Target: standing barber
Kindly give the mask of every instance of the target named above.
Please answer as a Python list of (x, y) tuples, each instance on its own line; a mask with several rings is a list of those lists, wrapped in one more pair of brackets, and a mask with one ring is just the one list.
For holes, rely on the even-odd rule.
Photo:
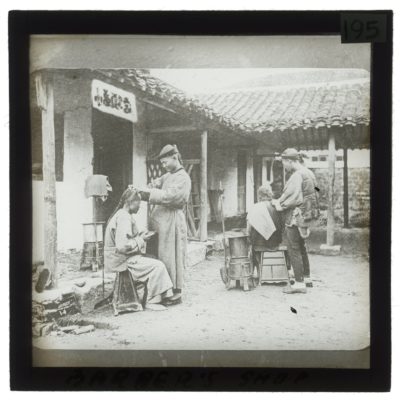
[(306, 293), (306, 286), (312, 286), (310, 278), (310, 266), (304, 239), (309, 236), (309, 227), (311, 223), (319, 217), (319, 210), (317, 188), (316, 180), (314, 174), (302, 164), (300, 154), (294, 149), (288, 148), (282, 154), (282, 161), (285, 171), (292, 173), (284, 188), (283, 192), (279, 199), (273, 201), (276, 210), (282, 212), (285, 226), (284, 231), (284, 239), (287, 244), (289, 258), (294, 271), (295, 279), (295, 283), (284, 289), (284, 293)]
[(191, 190), (191, 181), (182, 164), (181, 156), (176, 146), (170, 145), (166, 145), (161, 151), (158, 157), (162, 166), (167, 172), (167, 173), (152, 182), (147, 189), (141, 190), (142, 198), (155, 206), (150, 216), (150, 228), (158, 232), (158, 257), (166, 266), (173, 284), (174, 295), (166, 303), (166, 305), (178, 304), (182, 301), (181, 297), (184, 277), (183, 276), (187, 261), (187, 228), (184, 208), (189, 198)]

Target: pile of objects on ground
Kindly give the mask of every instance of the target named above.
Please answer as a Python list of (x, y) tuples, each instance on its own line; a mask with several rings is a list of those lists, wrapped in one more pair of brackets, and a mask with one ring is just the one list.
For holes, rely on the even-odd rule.
[[(32, 300), (32, 322), (33, 336), (36, 337), (48, 335), (48, 334), (59, 329), (59, 325), (57, 321), (62, 317), (76, 314), (80, 312), (79, 306), (74, 292), (63, 293), (54, 298), (44, 299), (40, 301)], [(74, 330), (70, 329), (71, 333)]]
[[(75, 260), (78, 254), (64, 255), (59, 263), (60, 271), (57, 288), (55, 288), (48, 270), (42, 264), (34, 265), (33, 271), (32, 288), (32, 322), (33, 336), (38, 337), (48, 335), (81, 334), (93, 331), (96, 326), (82, 320), (82, 316), (92, 312), (97, 304), (112, 293), (114, 280), (114, 274), (105, 274), (104, 281), (101, 272), (83, 271), (79, 269), (79, 263)], [(71, 318), (74, 318), (74, 323), (71, 323)]]
[(95, 330), (95, 326), (80, 318), (80, 315), (76, 299), (74, 293), (71, 293), (62, 295), (58, 298), (40, 302), (33, 300), (32, 315), (32, 327), (33, 337), (37, 337), (49, 335), (62, 336), (65, 334), (81, 334), (90, 332)]

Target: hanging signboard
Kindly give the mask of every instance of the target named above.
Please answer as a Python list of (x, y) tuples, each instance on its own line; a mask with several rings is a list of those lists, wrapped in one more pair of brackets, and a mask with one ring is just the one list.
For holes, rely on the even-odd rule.
[(91, 94), (93, 107), (103, 112), (107, 113), (129, 120), (133, 122), (137, 122), (137, 114), (135, 96), (131, 93), (106, 83), (95, 79), (92, 82)]

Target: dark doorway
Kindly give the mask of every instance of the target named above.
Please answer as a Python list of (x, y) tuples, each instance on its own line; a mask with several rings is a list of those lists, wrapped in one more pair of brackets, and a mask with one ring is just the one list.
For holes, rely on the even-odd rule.
[(98, 201), (96, 211), (97, 221), (102, 221), (106, 222), (117, 205), (120, 198), (123, 192), (129, 184), (132, 184), (132, 164), (133, 142), (133, 129), (132, 122), (92, 109), (92, 133), (94, 145), (94, 151), (93, 174), (100, 174), (108, 176), (111, 185), (113, 189), (108, 198), (105, 202)]
[(238, 214), (242, 214), (246, 212), (246, 182), (247, 160), (247, 155), (246, 151), (239, 151), (238, 154)]

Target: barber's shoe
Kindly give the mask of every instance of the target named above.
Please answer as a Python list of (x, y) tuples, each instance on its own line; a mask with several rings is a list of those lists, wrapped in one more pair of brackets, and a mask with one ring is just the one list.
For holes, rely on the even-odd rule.
[(283, 290), (283, 293), (288, 294), (303, 293), (307, 293), (307, 291), (306, 286), (304, 282), (296, 282), (295, 284), (286, 286)]
[(37, 282), (35, 286), (35, 290), (39, 293), (43, 292), (43, 291), (49, 284), (50, 274), (50, 270), (46, 268), (44, 268), (39, 274), (39, 276)]
[(163, 305), (166, 306), (170, 306), (177, 305), (182, 303), (182, 297), (175, 294), (175, 295), (169, 298), (164, 299), (162, 302)]

